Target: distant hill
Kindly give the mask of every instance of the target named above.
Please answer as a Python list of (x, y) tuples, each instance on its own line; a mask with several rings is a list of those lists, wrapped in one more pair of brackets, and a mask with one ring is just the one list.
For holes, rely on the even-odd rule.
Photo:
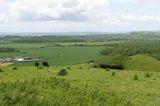
[(160, 61), (155, 59), (156, 58), (149, 57), (151, 56), (141, 55), (137, 55), (133, 56), (129, 57), (129, 58), (126, 62), (126, 69), (130, 70), (145, 71), (155, 71), (160, 72)]

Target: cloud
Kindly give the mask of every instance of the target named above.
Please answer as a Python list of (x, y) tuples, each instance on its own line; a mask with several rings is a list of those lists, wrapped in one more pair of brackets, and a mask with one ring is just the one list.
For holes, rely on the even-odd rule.
[(111, 1), (125, 3), (140, 3), (151, 4), (149, 3), (154, 4), (160, 3), (160, 0), (109, 0)]
[(6, 14), (0, 13), (0, 23), (2, 24), (3, 23), (7, 23), (8, 22), (8, 18)]
[(88, 21), (106, 17), (108, 14), (108, 8), (109, 4), (108, 0), (68, 0), (28, 0), (16, 0), (16, 2), (11, 4), (10, 3), (11, 12), (11, 16), (16, 18), (17, 20), (28, 21), (76, 21)]
[(130, 24), (134, 23), (132, 24), (137, 23), (142, 23), (151, 22), (155, 22), (160, 23), (160, 17), (158, 16), (139, 16), (128, 14), (130, 15), (121, 15), (120, 20), (121, 18), (122, 22), (132, 23)]
[[(117, 12), (119, 11), (109, 11), (109, 6), (110, 8), (109, 1), (109, 0), (33, 0), (17, 0), (14, 2), (10, 3), (3, 0), (0, 0), (0, 22), (7, 22), (15, 20), (15, 21), (19, 22), (23, 21), (24, 22), (32, 21), (43, 22), (49, 22), (51, 21), (64, 23), (69, 22), (86, 22), (84, 23), (91, 22), (105, 22), (113, 24), (114, 23), (118, 23), (118, 25), (121, 23), (127, 23), (129, 24), (137, 22), (144, 22), (151, 21), (153, 22), (158, 21), (159, 23), (159, 16), (155, 17), (148, 15), (142, 16), (138, 16), (130, 14), (121, 13), (117, 16), (112, 13)], [(146, 2), (144, 1), (151, 2), (151, 1), (151, 0), (115, 0), (110, 0), (111, 1), (136, 3), (141, 2)], [(152, 0), (153, 1), (158, 3), (158, 0)]]
[(102, 21), (103, 24), (113, 25), (116, 26), (126, 25), (130, 25), (143, 24), (141, 25), (149, 23), (155, 24), (153, 23), (160, 24), (160, 16), (139, 16), (131, 14), (122, 14), (118, 16), (113, 16), (105, 19), (103, 20)]
[[(112, 26), (116, 26), (120, 27), (123, 26), (144, 25), (146, 26), (146, 24), (151, 25), (155, 24), (158, 26), (160, 23), (160, 15), (157, 14), (159, 9), (158, 5), (151, 5), (160, 3), (160, 0), (14, 0), (10, 3), (9, 0), (0, 0), (0, 21), (1, 29), (3, 24), (4, 28), (6, 26), (17, 26), (11, 28), (15, 29), (14, 28), (27, 30), (28, 26), (31, 30), (41, 30), (45, 29), (45, 30), (53, 28), (71, 29), (78, 28), (82, 29), (91, 28), (95, 27), (95, 29), (101, 29), (103, 25), (107, 27)], [(143, 5), (145, 4), (151, 4), (149, 5)], [(10, 28), (6, 28), (7, 31)], [(136, 5), (133, 3), (137, 3)]]

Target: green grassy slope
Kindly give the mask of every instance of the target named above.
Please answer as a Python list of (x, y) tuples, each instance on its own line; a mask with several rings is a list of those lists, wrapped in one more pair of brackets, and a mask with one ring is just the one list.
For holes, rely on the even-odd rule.
[(125, 61), (125, 57), (118, 55), (115, 56), (106, 56), (96, 61), (94, 65), (100, 66), (98, 65), (103, 64), (116, 65), (122, 65), (122, 67)]
[(126, 63), (126, 68), (129, 70), (145, 71), (151, 71), (149, 72), (155, 71), (160, 72), (160, 61), (153, 58), (149, 56), (143, 55), (137, 55), (130, 57)]
[[(69, 65), (70, 69), (67, 69), (68, 66), (64, 66), (46, 68), (42, 70), (38, 70), (34, 67), (18, 67), (18, 70), (12, 70), (12, 67), (3, 69), (3, 72), (0, 72), (0, 100), (1, 106), (6, 105), (4, 106), (24, 105), (22, 106), (32, 105), (36, 105), (40, 106), (47, 105), (47, 106), (54, 105), (67, 106), (65, 105), (72, 106), (80, 105), (83, 106), (107, 106), (105, 105), (112, 106), (154, 106), (152, 105), (159, 106), (160, 104), (160, 94), (159, 90), (160, 84), (159, 86), (160, 80), (160, 73), (156, 72), (151, 72), (152, 76), (148, 78), (145, 77), (146, 72), (142, 71), (143, 72), (137, 71), (122, 71), (116, 72), (115, 76), (112, 76), (112, 71), (108, 72), (101, 69), (92, 68), (89, 64), (83, 64), (70, 66)], [(69, 74), (63, 77), (57, 76), (57, 72), (62, 68), (66, 68)], [(134, 80), (133, 77), (137, 73), (139, 80)]]

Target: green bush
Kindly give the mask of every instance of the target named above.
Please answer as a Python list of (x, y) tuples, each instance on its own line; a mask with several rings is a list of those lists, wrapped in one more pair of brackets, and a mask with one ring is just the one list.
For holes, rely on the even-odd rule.
[(138, 80), (138, 75), (135, 74), (134, 76), (134, 80)]
[(115, 76), (116, 73), (114, 72), (112, 72), (112, 76)]
[(66, 69), (61, 69), (58, 73), (59, 76), (64, 76), (68, 74)]
[(41, 65), (37, 62), (35, 62), (35, 67), (39, 67)]
[(67, 69), (71, 69), (71, 67), (67, 67)]
[(0, 68), (0, 72), (3, 72), (2, 68), (1, 70)]
[(150, 73), (146, 73), (145, 76), (146, 77), (151, 77), (151, 74)]
[(14, 70), (18, 70), (18, 68), (16, 67), (11, 68)]

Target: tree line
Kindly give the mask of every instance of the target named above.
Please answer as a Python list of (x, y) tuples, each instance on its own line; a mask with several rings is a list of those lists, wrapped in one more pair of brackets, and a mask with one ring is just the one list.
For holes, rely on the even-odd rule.
[(12, 52), (17, 51), (13, 48), (3, 47), (0, 47), (0, 52)]

